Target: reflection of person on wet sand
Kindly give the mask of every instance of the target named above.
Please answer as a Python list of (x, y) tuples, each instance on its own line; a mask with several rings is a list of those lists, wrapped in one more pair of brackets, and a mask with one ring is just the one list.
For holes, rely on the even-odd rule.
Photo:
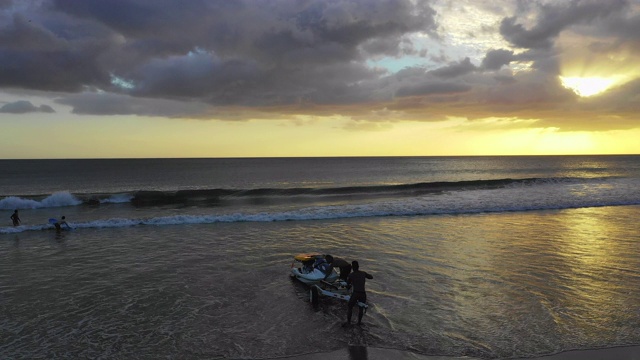
[(65, 219), (66, 219), (65, 216), (62, 216), (61, 219), (54, 223), (54, 225), (57, 231), (63, 230), (62, 229), (61, 225), (65, 225), (67, 229), (69, 229), (71, 228), (69, 224), (67, 223)]
[(357, 346), (353, 345), (348, 347), (349, 356), (349, 360), (368, 360), (368, 354), (367, 347), (365, 346)]
[(18, 214), (18, 210), (16, 209), (14, 212), (10, 217), (13, 223), (13, 226), (17, 226), (20, 225), (21, 221)]

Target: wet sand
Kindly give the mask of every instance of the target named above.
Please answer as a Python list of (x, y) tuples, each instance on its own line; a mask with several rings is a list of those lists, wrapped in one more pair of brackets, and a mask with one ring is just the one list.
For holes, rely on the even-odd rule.
[[(386, 360), (390, 359), (399, 360), (472, 360), (476, 358), (464, 357), (431, 356), (416, 354), (409, 352), (390, 349), (376, 348), (360, 346), (350, 346), (346, 349), (342, 349), (327, 353), (317, 353), (300, 355), (282, 358), (289, 360), (325, 360), (329, 359), (336, 360)], [(577, 350), (564, 352), (546, 356), (529, 358), (501, 359), (505, 360), (583, 360), (640, 360), (640, 346), (627, 346), (623, 347), (618, 347), (587, 350)]]
[(626, 346), (624, 347), (618, 347), (598, 349), (588, 350), (577, 350), (564, 352), (552, 355), (534, 358), (533, 360), (640, 360), (640, 346)]

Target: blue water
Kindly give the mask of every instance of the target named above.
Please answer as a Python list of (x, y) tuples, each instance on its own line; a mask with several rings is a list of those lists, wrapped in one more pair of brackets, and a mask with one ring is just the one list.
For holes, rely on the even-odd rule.
[[(4, 341), (0, 346), (1, 358), (269, 358), (335, 350), (354, 345), (392, 349), (426, 355), (507, 358), (530, 357), (566, 350), (640, 344), (640, 261), (638, 257), (640, 204), (640, 156), (556, 156), (548, 157), (323, 158), (266, 159), (9, 160), (0, 161), (0, 207), (7, 217), (0, 229), (0, 326)], [(342, 329), (346, 304), (327, 298), (316, 311), (308, 304), (308, 289), (290, 280), (287, 272), (294, 254), (313, 251), (361, 261), (362, 268), (375, 276), (367, 284), (371, 306), (362, 328)], [(55, 232), (47, 219), (64, 215), (74, 230)], [(18, 208), (23, 225), (14, 228), (8, 216)]]

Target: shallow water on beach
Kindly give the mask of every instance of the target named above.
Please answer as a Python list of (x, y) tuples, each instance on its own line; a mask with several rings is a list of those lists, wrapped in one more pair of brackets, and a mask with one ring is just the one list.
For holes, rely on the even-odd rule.
[[(570, 350), (640, 344), (640, 229), (640, 156), (552, 156), (534, 157), (206, 159), (63, 160), (0, 160), (0, 206), (8, 222), (0, 225), (0, 358), (92, 358), (259, 359), (310, 354), (344, 354), (347, 349), (370, 349), (372, 358), (384, 352), (491, 359), (522, 358)], [(342, 327), (346, 314), (345, 302), (323, 298), (317, 310), (310, 307), (308, 288), (288, 277), (294, 254), (314, 251), (360, 261), (361, 268), (375, 277), (367, 282), (369, 307), (362, 326)], [(56, 232), (48, 220), (65, 215), (73, 230)], [(8, 220), (14, 209), (19, 209), (22, 224), (14, 228)]]
[[(640, 343), (640, 261), (638, 257), (640, 206), (622, 206), (557, 210), (458, 215), (356, 218), (352, 219), (271, 222), (246, 222), (78, 229), (61, 233), (45, 230), (0, 235), (0, 303), (3, 358), (213, 358), (267, 358), (330, 351), (356, 345), (399, 350), (429, 355), (509, 358), (535, 356), (570, 349), (593, 348)], [(363, 269), (375, 277), (367, 282), (370, 305), (362, 327), (342, 328), (346, 312), (344, 302), (325, 298), (315, 311), (308, 302), (308, 289), (287, 276), (293, 255), (312, 251), (359, 260)]]

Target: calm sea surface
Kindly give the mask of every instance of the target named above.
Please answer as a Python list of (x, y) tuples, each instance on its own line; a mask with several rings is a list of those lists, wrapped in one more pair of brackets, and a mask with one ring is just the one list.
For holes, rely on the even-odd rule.
[[(531, 357), (563, 351), (640, 344), (640, 156), (559, 156), (555, 157), (493, 157), (71, 160), (0, 160), (0, 211), (6, 216), (0, 227), (0, 358), (209, 359), (262, 359), (326, 352), (353, 346), (395, 350), (423, 355), (501, 359)], [(287, 276), (294, 254), (315, 251), (357, 261), (375, 278), (367, 282), (369, 306), (363, 326), (341, 327), (346, 317), (346, 303), (324, 298), (316, 310), (308, 302), (308, 289)], [(47, 220), (65, 215), (74, 230), (55, 232)], [(12, 227), (9, 216), (18, 208), (23, 225)]]

